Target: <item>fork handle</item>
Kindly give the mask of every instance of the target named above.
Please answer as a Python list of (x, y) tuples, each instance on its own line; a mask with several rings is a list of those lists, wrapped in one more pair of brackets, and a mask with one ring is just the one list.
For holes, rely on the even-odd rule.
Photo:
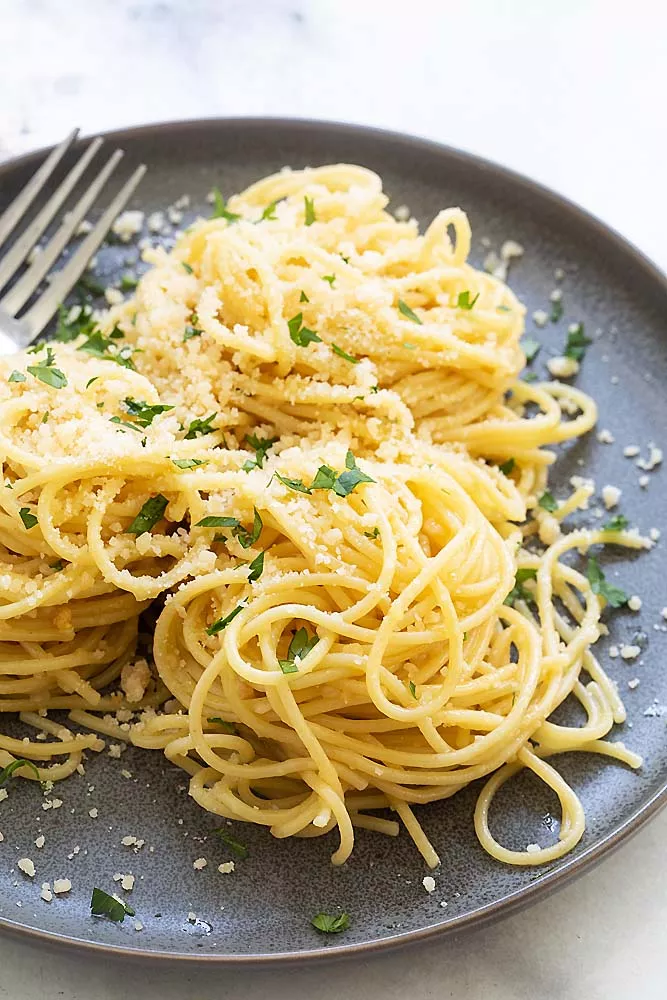
[(30, 344), (32, 338), (26, 324), (8, 315), (4, 310), (0, 309), (0, 356), (5, 356), (14, 354)]

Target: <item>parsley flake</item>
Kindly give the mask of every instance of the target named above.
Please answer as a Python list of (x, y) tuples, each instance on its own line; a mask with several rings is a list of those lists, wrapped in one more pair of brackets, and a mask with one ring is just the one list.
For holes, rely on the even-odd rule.
[(552, 323), (556, 323), (562, 318), (564, 311), (562, 300), (558, 299), (554, 301), (553, 300), (551, 305), (550, 320)]
[(583, 323), (573, 324), (568, 331), (567, 343), (564, 352), (564, 356), (579, 362), (583, 359), (588, 345), (593, 342), (585, 336)]
[(348, 495), (359, 485), (363, 483), (375, 483), (373, 479), (357, 467), (355, 458), (351, 450), (348, 450), (346, 456), (346, 470), (339, 475), (333, 488), (337, 495), (344, 497)]
[(254, 544), (260, 537), (263, 527), (262, 519), (256, 508), (253, 508), (254, 512), (253, 527), (249, 532), (238, 524), (234, 527), (233, 533), (243, 548), (248, 548)]
[(92, 891), (90, 907), (92, 915), (106, 917), (114, 922), (122, 923), (126, 915), (135, 916), (135, 911), (123, 901), (99, 888), (95, 887)]
[(601, 530), (604, 532), (616, 532), (626, 530), (629, 526), (629, 521), (624, 515), (620, 514), (614, 517), (603, 525)]
[(0, 771), (0, 787), (10, 780), (16, 771), (25, 766), (31, 768), (39, 780), (39, 772), (36, 766), (32, 761), (24, 759), (16, 759)]
[(621, 589), (612, 584), (608, 583), (595, 557), (589, 557), (586, 574), (591, 586), (593, 593), (604, 598), (609, 605), (613, 608), (617, 608), (627, 603), (628, 599), (628, 595)]
[(214, 724), (223, 729), (223, 731), (229, 735), (238, 735), (238, 730), (234, 724), (219, 717), (211, 717), (207, 719), (210, 724)]
[(409, 681), (408, 685), (410, 692), (414, 699), (417, 699), (416, 688), (416, 687), (413, 681)]
[(320, 336), (315, 332), (303, 326), (303, 317), (302, 313), (298, 313), (288, 321), (289, 334), (292, 341), (298, 346), (305, 347), (312, 342), (321, 342)]
[(310, 637), (305, 627), (302, 627), (295, 631), (289, 646), (286, 660), (279, 660), (279, 664), (284, 674), (293, 673), (298, 671), (297, 659), (301, 662), (316, 645), (319, 641), (319, 636), (316, 634)]
[(305, 225), (310, 226), (316, 221), (316, 217), (313, 199), (306, 195), (304, 198)]
[(527, 580), (535, 580), (537, 576), (537, 570), (533, 568), (520, 568), (516, 570), (515, 579), (515, 583), (512, 589), (507, 596), (504, 602), (505, 605), (512, 606), (517, 599), (521, 599), (527, 603), (533, 600), (533, 595), (523, 586)]
[(139, 512), (126, 530), (126, 533), (140, 535), (151, 530), (163, 517), (169, 501), (161, 493), (148, 499), (142, 506)]
[(38, 518), (34, 514), (33, 515), (28, 507), (22, 507), (19, 511), (19, 515), (26, 529), (29, 530), (38, 524)]
[(511, 457), (499, 466), (499, 470), (508, 477), (515, 467), (515, 458)]
[(558, 510), (559, 505), (553, 496), (551, 492), (547, 490), (542, 494), (538, 500), (538, 505), (546, 511), (552, 513)]
[(371, 532), (365, 531), (363, 532), (364, 536), (373, 539), (377, 539), (380, 534), (379, 528), (376, 526)]
[(228, 516), (208, 515), (195, 524), (196, 527), (230, 527), (234, 528), (240, 526), (240, 522), (237, 518)]
[(186, 262), (181, 262), (181, 264), (183, 268), (186, 272), (188, 274), (193, 274), (193, 269), (191, 265)]
[(479, 298), (480, 293), (478, 292), (471, 300), (469, 290), (466, 290), (458, 294), (457, 304), (457, 308), (469, 311), (473, 308)]
[(185, 436), (185, 440), (191, 440), (201, 436), (212, 433), (217, 429), (211, 426), (212, 422), (218, 414), (214, 413), (203, 419), (197, 418), (191, 422)]
[(322, 276), (323, 280), (329, 283), (331, 287), (333, 287), (336, 279), (336, 275), (334, 274), (330, 274), (332, 275), (326, 275)]
[(137, 401), (130, 397), (124, 398), (124, 403), (129, 415), (133, 418), (133, 422), (144, 428), (150, 426), (155, 417), (174, 408), (172, 405), (158, 404), (152, 405), (142, 401)]
[(300, 295), (299, 302), (304, 302), (309, 303), (310, 301), (308, 297), (305, 292), (301, 289)]
[(261, 438), (254, 434), (245, 436), (245, 441), (255, 452), (255, 456), (244, 463), (242, 467), (244, 471), (248, 472), (255, 468), (262, 468), (266, 455), (269, 450), (279, 439), (279, 437), (265, 438)]
[(173, 459), (172, 457), (171, 461), (178, 469), (186, 470), (201, 466), (208, 464), (208, 460), (190, 459)]
[(244, 860), (248, 858), (249, 854), (249, 850), (247, 846), (237, 840), (225, 830), (220, 828), (213, 831), (219, 839), (235, 853), (239, 857)]
[(247, 605), (241, 603), (226, 616), (218, 619), (209, 627), (206, 629), (206, 633), (210, 636), (216, 635), (227, 627), (235, 617), (241, 613)]
[(419, 317), (403, 300), (399, 299), (398, 302), (398, 308), (400, 313), (410, 320), (422, 326), (422, 321)]
[(310, 494), (311, 490), (305, 485), (301, 479), (292, 479), (287, 477), (283, 477), (280, 473), (276, 472), (274, 474), (281, 483), (292, 490), (306, 494)]
[(311, 923), (320, 933), (340, 933), (348, 929), (350, 925), (350, 919), (347, 913), (343, 912), (336, 915), (331, 915), (323, 913), (319, 913), (311, 919)]
[(27, 367), (27, 371), (45, 384), (53, 388), (58, 389), (67, 386), (68, 381), (64, 373), (55, 366), (55, 355), (51, 347), (49, 347), (44, 361), (37, 365)]
[(261, 551), (249, 564), (249, 569), (248, 582), (253, 583), (261, 577), (263, 571), (265, 552)]
[(226, 206), (225, 200), (218, 188), (213, 188), (214, 208), (211, 219), (222, 218), (231, 224), (239, 220), (241, 216), (228, 210)]
[(270, 203), (263, 211), (261, 216), (261, 220), (273, 221), (277, 219), (276, 212), (276, 207), (279, 201), (275, 200)]
[(525, 355), (526, 363), (530, 364), (535, 359), (541, 348), (541, 344), (536, 340), (532, 338), (525, 338), (520, 345)]
[(18, 383), (26, 381), (26, 376), (18, 370), (13, 370), (8, 378), (8, 382), (13, 383)]
[(349, 362), (353, 364), (359, 363), (361, 359), (354, 356), (346, 352), (336, 344), (332, 344), (331, 347), (333, 352), (340, 357)]

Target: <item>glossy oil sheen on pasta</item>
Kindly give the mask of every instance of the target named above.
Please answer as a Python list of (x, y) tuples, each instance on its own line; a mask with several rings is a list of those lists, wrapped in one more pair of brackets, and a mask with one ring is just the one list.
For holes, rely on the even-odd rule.
[[(486, 775), (474, 820), (479, 839), (491, 856), (511, 864), (538, 864), (561, 856), (581, 839), (585, 820), (580, 800), (546, 758), (571, 749), (594, 751), (638, 767), (639, 757), (603, 737), (626, 716), (618, 695), (591, 652), (605, 601), (563, 555), (607, 540), (639, 549), (647, 543), (634, 532), (561, 531), (561, 520), (589, 498), (585, 483), (553, 513), (538, 506), (554, 456), (546, 447), (589, 431), (597, 418), (593, 401), (571, 386), (520, 381), (524, 309), (503, 281), (469, 266), (470, 226), (461, 209), (444, 210), (420, 236), (415, 220), (398, 221), (388, 213), (380, 178), (359, 166), (338, 165), (270, 176), (230, 200), (221, 217), (193, 225), (170, 251), (146, 251), (151, 266), (132, 298), (72, 341), (11, 359), (0, 382), (0, 444), (4, 474), (0, 519), (0, 711), (15, 712), (42, 737), (25, 742), (0, 734), (0, 767), (28, 758), (16, 773), (27, 780), (66, 778), (106, 734), (163, 753), (190, 774), (190, 794), (210, 813), (267, 826), (276, 837), (338, 834), (333, 862), (345, 862), (353, 848), (355, 826), (396, 836), (400, 819), (430, 867), (439, 860), (412, 807), (439, 799)], [(489, 804), (499, 785), (524, 766), (554, 788), (563, 808), (558, 840), (538, 851), (510, 850), (496, 841), (488, 825)], [(584, 707), (588, 722), (578, 729), (555, 725), (548, 717), (572, 692)], [(53, 708), (67, 711), (75, 729), (45, 716)], [(527, 581), (514, 592), (517, 570)]]

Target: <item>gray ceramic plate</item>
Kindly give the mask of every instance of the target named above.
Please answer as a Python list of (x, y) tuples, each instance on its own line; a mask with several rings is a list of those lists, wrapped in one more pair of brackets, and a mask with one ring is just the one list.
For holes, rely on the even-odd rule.
[[(629, 591), (643, 597), (641, 615), (623, 609), (610, 619), (611, 637), (601, 642), (602, 659), (621, 689), (631, 723), (613, 733), (646, 758), (639, 774), (598, 757), (581, 754), (559, 758), (558, 766), (583, 798), (588, 830), (576, 851), (547, 870), (506, 867), (489, 858), (479, 846), (471, 824), (478, 787), (471, 787), (450, 800), (422, 809), (420, 816), (443, 861), (432, 895), (421, 886), (426, 870), (406, 835), (394, 840), (359, 831), (353, 858), (341, 869), (328, 863), (334, 839), (277, 842), (261, 829), (241, 828), (234, 832), (250, 846), (250, 856), (230, 875), (219, 875), (217, 865), (230, 857), (211, 832), (216, 822), (188, 799), (184, 775), (152, 753), (129, 749), (120, 764), (106, 756), (90, 758), (85, 777), (75, 776), (56, 790), (64, 805), (44, 812), (39, 788), (16, 784), (0, 807), (0, 926), (35, 937), (124, 953), (226, 961), (301, 959), (375, 949), (473, 925), (541, 896), (596, 861), (654, 814), (667, 796), (667, 741), (662, 706), (667, 700), (667, 634), (654, 628), (667, 601), (662, 545), (634, 560), (609, 553), (609, 573)], [(531, 311), (548, 307), (556, 268), (563, 268), (563, 319), (536, 333), (543, 346), (539, 362), (561, 351), (569, 322), (583, 320), (594, 337), (577, 383), (599, 401), (602, 427), (610, 428), (617, 441), (603, 446), (592, 435), (564, 452), (554, 479), (556, 493), (574, 472), (594, 476), (600, 486), (610, 482), (623, 488), (621, 510), (643, 530), (667, 527), (664, 469), (650, 473), (650, 486), (641, 489), (635, 462), (622, 456), (623, 446), (659, 439), (667, 426), (667, 336), (667, 288), (664, 278), (633, 248), (578, 208), (522, 177), (468, 155), (416, 139), (370, 129), (313, 122), (238, 119), (157, 126), (111, 135), (133, 164), (143, 160), (149, 167), (134, 204), (147, 212), (166, 207), (187, 191), (194, 211), (209, 212), (204, 196), (214, 184), (228, 194), (281, 167), (347, 161), (363, 164), (381, 173), (394, 207), (405, 203), (424, 224), (442, 205), (461, 205), (472, 217), (475, 263), (508, 238), (520, 241), (527, 253), (511, 270), (510, 283)], [(498, 798), (492, 825), (505, 844), (517, 847), (552, 837), (558, 812), (552, 797), (527, 776), (510, 783)], [(89, 917), (91, 887), (112, 890), (114, 873), (134, 873), (137, 884), (130, 897), (144, 930)], [(1, 203), (8, 201), (34, 171), (42, 153), (0, 167)], [(321, 937), (309, 925), (312, 914), (342, 908), (351, 914), (352, 928), (341, 936)], [(648, 637), (639, 664), (606, 656), (610, 644), (630, 640), (641, 627)], [(103, 277), (116, 278), (136, 251), (112, 247), (99, 255)], [(70, 877), (72, 893), (49, 904), (40, 900), (40, 883)], [(33, 882), (16, 870), (17, 859), (32, 856), (38, 871)], [(128, 834), (146, 841), (138, 853), (120, 843)], [(207, 869), (195, 872), (192, 862), (204, 855)], [(41, 831), (47, 840), (40, 850), (33, 843)], [(629, 691), (627, 681), (640, 677), (639, 687)], [(560, 717), (578, 719), (564, 707)]]

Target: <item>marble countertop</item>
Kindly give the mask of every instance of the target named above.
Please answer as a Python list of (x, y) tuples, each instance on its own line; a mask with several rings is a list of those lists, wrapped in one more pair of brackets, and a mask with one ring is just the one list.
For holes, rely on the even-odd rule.
[[(365, 0), (66, 0), (5, 0), (2, 10), (0, 77), (0, 159), (58, 140), (77, 123), (86, 133), (156, 120), (246, 114), (342, 119), (417, 133), (482, 154), (532, 176), (586, 206), (667, 269), (664, 98), (667, 88), (667, 64), (664, 57), (667, 7), (648, 0), (563, 0), (558, 4), (520, 0), (473, 0), (459, 5), (438, 0)], [(554, 1000), (625, 1000), (641, 991), (642, 1000), (665, 997), (663, 965), (667, 915), (666, 812), (597, 869), (542, 903), (480, 931), (361, 962), (349, 961), (330, 966), (262, 972), (153, 968), (47, 950), (0, 937), (1, 1000), (122, 1000), (181, 1000), (217, 996), (253, 1000), (269, 993), (276, 1000), (315, 996), (324, 1000), (360, 994), (371, 1000), (484, 997), (488, 1000), (527, 1000), (543, 994)]]

